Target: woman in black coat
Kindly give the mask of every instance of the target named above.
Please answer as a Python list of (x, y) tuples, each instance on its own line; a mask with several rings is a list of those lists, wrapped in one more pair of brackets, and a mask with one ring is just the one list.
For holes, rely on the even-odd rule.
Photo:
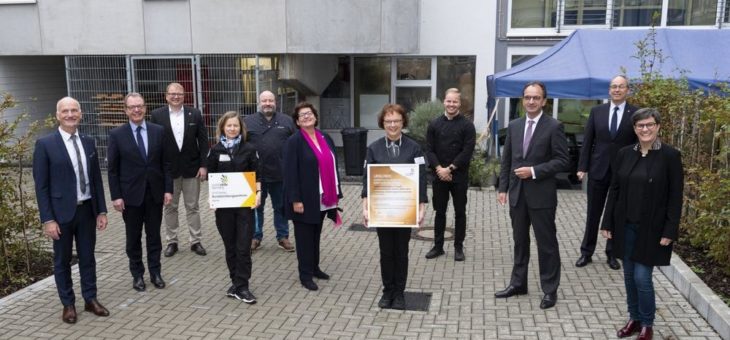
[[(247, 207), (243, 208), (219, 208), (215, 210), (216, 225), (224, 243), (226, 261), (232, 285), (227, 292), (227, 296), (237, 299), (249, 304), (255, 303), (256, 299), (249, 289), (249, 280), (251, 276), (252, 263), (251, 258), (251, 243), (254, 231), (254, 217), (252, 208)], [(256, 179), (256, 197), (255, 206), (260, 205), (260, 182), (258, 174), (259, 161), (255, 148), (251, 143), (246, 143), (246, 126), (236, 111), (229, 111), (224, 114), (218, 122), (217, 135), (219, 142), (210, 149), (208, 157), (208, 173), (237, 172), (257, 172)]]
[[(428, 203), (424, 155), (419, 144), (410, 138), (403, 136), (402, 129), (408, 126), (408, 116), (403, 107), (397, 104), (386, 104), (382, 109), (378, 117), (378, 126), (385, 130), (386, 136), (377, 140), (367, 147), (366, 164), (419, 164), (419, 207), (418, 226), (422, 225), (427, 203)], [(381, 275), (383, 283), (383, 294), (378, 304), (379, 308), (405, 309), (404, 291), (407, 283), (409, 240), (411, 236), (412, 228), (377, 227), (380, 252)], [(363, 207), (363, 216), (366, 226), (368, 223), (368, 180), (366, 171), (363, 177), (362, 201)]]
[(325, 280), (330, 276), (320, 269), (320, 241), (323, 219), (328, 216), (336, 221), (339, 226), (338, 201), (342, 196), (339, 181), (334, 143), (326, 133), (316, 129), (318, 117), (316, 109), (310, 103), (302, 102), (295, 107), (292, 117), (300, 131), (289, 137), (283, 149), (283, 168), (284, 207), (287, 218), (293, 221), (294, 227), (300, 282), (308, 290), (318, 290), (317, 284), (313, 281), (313, 277)]
[(637, 110), (632, 116), (634, 130), (639, 140), (637, 144), (624, 147), (618, 152), (616, 164), (612, 168), (613, 174), (606, 207), (601, 228), (603, 236), (613, 240), (613, 253), (624, 261), (624, 275), (630, 319), (625, 326), (618, 331), (617, 336), (621, 338), (640, 332), (638, 339), (651, 339), (653, 334), (652, 328), (656, 309), (652, 275), (653, 267), (669, 265), (672, 251), (672, 242), (677, 239), (682, 206), (684, 179), (680, 152), (672, 147), (661, 142), (657, 137), (660, 129), (660, 116), (657, 110), (652, 108)]

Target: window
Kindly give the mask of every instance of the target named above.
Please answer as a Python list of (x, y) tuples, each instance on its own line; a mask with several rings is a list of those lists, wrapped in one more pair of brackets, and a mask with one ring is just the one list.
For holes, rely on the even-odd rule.
[(613, 25), (618, 27), (631, 26), (650, 26), (654, 23), (657, 27), (661, 24), (662, 0), (616, 0), (613, 4)]
[(391, 84), (391, 58), (387, 57), (359, 57), (354, 59), (354, 96), (355, 126), (377, 129), (377, 116), (384, 105), (390, 102)]
[(407, 112), (411, 111), (417, 105), (421, 103), (430, 101), (433, 96), (433, 79), (432, 75), (436, 72), (433, 68), (433, 57), (402, 57), (398, 58), (394, 58), (394, 66), (395, 103), (402, 105)]
[(555, 27), (556, 10), (558, 0), (512, 0), (511, 17), (511, 28), (544, 28)]
[(606, 24), (607, 0), (565, 0), (564, 21), (562, 22), (566, 25), (602, 25)]
[(724, 17), (723, 22), (726, 23), (730, 23), (730, 0), (726, 0), (725, 4), (724, 13)]
[(667, 18), (667, 25), (714, 25), (715, 23), (717, 8), (717, 0), (670, 0)]
[(474, 94), (475, 78), (474, 73), (476, 57), (472, 56), (450, 56), (446, 57), (437, 57), (437, 84), (436, 97), (443, 102), (445, 91), (450, 88), (458, 88), (461, 93), (461, 106), (460, 110), (465, 116), (473, 120), (474, 112)]

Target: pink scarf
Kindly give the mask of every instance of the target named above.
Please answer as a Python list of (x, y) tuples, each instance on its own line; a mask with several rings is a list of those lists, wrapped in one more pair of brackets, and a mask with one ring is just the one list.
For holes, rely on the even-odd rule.
[(323, 191), (321, 202), (326, 206), (336, 206), (338, 202), (337, 186), (335, 176), (335, 168), (333, 154), (329, 147), (329, 146), (321, 132), (315, 129), (315, 135), (319, 145), (318, 149), (308, 134), (303, 130), (299, 130), (315, 155), (317, 159), (319, 168), (319, 175), (321, 180)]

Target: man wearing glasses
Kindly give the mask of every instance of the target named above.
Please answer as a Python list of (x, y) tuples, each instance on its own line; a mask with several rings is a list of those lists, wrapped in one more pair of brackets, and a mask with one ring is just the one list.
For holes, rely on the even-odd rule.
[[(574, 265), (582, 268), (592, 261), (592, 256), (596, 247), (599, 224), (604, 207), (611, 179), (611, 167), (615, 162), (617, 151), (623, 147), (637, 142), (637, 138), (632, 128), (631, 115), (638, 109), (625, 101), (629, 93), (629, 84), (626, 77), (619, 75), (611, 80), (609, 87), (610, 102), (592, 108), (587, 122), (585, 126), (583, 142), (578, 165), (577, 177), (581, 180), (588, 174), (587, 191), (587, 213), (585, 231), (580, 250), (582, 254)], [(620, 269), (620, 265), (612, 251), (612, 240), (607, 238), (605, 251), (607, 258), (607, 263), (610, 268), (616, 270)]]
[(509, 122), (502, 156), (497, 201), (504, 206), (508, 201), (514, 241), (514, 262), (509, 285), (503, 290), (495, 293), (495, 298), (507, 298), (528, 293), (528, 267), (530, 255), (530, 225), (533, 230), (537, 244), (538, 260), (540, 276), (540, 285), (544, 295), (540, 303), (540, 309), (552, 308), (557, 300), (557, 291), (560, 281), (560, 266), (559, 245), (557, 240), (555, 218), (557, 203), (557, 181), (554, 176), (559, 172), (565, 171), (569, 163), (568, 148), (563, 126), (560, 122), (542, 111), (546, 104), (547, 92), (544, 84), (540, 82), (531, 82), (526, 84), (523, 90), (522, 104), (527, 116)]
[(165, 130), (165, 138), (164, 145), (166, 154), (170, 159), (171, 173), (174, 191), (172, 203), (164, 208), (164, 215), (167, 247), (164, 252), (165, 257), (172, 257), (178, 250), (178, 232), (179, 228), (178, 211), (179, 199), (182, 193), (184, 201), (189, 234), (190, 250), (199, 255), (204, 256), (206, 252), (201, 243), (202, 234), (199, 207), (200, 182), (207, 178), (207, 155), (209, 148), (207, 131), (201, 113), (198, 109), (183, 105), (185, 98), (185, 91), (182, 85), (178, 83), (170, 83), (167, 87), (165, 97), (168, 105), (153, 110), (151, 114), (151, 122), (163, 126)]
[(165, 152), (164, 143), (165, 132), (162, 126), (145, 121), (146, 106), (143, 97), (138, 93), (128, 93), (124, 99), (124, 109), (129, 121), (110, 131), (108, 139), (108, 179), (111, 197), (114, 209), (121, 213), (125, 224), (126, 240), (126, 252), (129, 259), (130, 271), (133, 277), (133, 289), (142, 292), (146, 288), (143, 276), (145, 269), (142, 259), (142, 246), (141, 241), (143, 229), (145, 234), (148, 267), (151, 283), (160, 290), (166, 286), (162, 278), (160, 258), (162, 247), (160, 235), (160, 228), (162, 216), (162, 205), (169, 205), (172, 200), (173, 185)]

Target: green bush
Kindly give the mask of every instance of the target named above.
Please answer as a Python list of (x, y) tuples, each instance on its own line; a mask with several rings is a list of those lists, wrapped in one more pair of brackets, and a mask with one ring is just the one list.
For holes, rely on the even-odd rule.
[(440, 115), (444, 113), (444, 107), (442, 103), (438, 101), (431, 101), (417, 104), (412, 111), (408, 113), (409, 122), (406, 134), (417, 141), (424, 147), (426, 143), (426, 135), (427, 127), (430, 121)]

